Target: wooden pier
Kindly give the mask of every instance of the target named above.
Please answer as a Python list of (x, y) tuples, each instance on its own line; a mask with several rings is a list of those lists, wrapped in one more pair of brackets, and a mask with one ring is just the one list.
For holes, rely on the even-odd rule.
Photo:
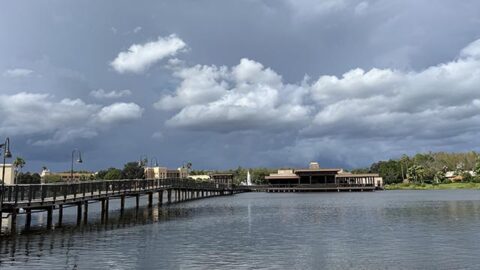
[[(126, 198), (135, 197), (135, 208), (139, 208), (140, 196), (147, 196), (148, 207), (152, 207), (154, 203), (153, 199), (155, 193), (157, 199), (155, 203), (159, 205), (175, 203), (217, 196), (232, 195), (244, 190), (235, 190), (227, 185), (211, 183), (200, 183), (187, 179), (142, 179), (138, 180), (127, 180), (93, 181), (73, 183), (14, 185), (7, 185), (4, 190), (0, 190), (0, 217), (7, 216), (10, 220), (10, 233), (15, 233), (17, 226), (17, 216), (25, 213), (25, 229), (27, 230), (31, 227), (32, 214), (39, 212), (47, 212), (46, 228), (54, 227), (53, 211), (58, 211), (56, 226), (61, 226), (63, 221), (63, 208), (69, 206), (77, 207), (77, 224), (88, 223), (89, 204), (93, 202), (100, 202), (102, 220), (108, 219), (109, 203), (111, 199), (120, 199), (120, 213), (124, 211)], [(3, 217), (0, 221), (0, 227)]]

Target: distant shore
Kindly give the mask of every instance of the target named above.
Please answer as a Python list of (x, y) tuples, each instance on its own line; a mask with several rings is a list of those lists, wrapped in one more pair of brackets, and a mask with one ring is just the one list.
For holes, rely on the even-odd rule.
[(473, 183), (469, 182), (467, 183), (451, 183), (432, 185), (434, 184), (395, 184), (385, 185), (385, 190), (444, 190), (465, 189), (475, 189), (473, 190), (479, 189), (480, 191), (480, 183)]

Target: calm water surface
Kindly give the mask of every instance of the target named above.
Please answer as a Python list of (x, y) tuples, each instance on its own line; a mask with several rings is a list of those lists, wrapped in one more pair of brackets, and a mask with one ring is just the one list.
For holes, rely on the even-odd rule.
[[(251, 193), (194, 201), (162, 208), (140, 208), (139, 212), (129, 209), (122, 218), (116, 210), (110, 212), (109, 223), (100, 224), (98, 209), (100, 205), (94, 204), (89, 207), (91, 217), (87, 226), (75, 227), (75, 208), (65, 210), (64, 217), (71, 224), (46, 233), (39, 224), (36, 232), (0, 239), (0, 269), (231, 269), (469, 269), (480, 269), (480, 191), (389, 191), (370, 193), (287, 193), (283, 194)], [(42, 225), (44, 216), (34, 216), (34, 221)]]

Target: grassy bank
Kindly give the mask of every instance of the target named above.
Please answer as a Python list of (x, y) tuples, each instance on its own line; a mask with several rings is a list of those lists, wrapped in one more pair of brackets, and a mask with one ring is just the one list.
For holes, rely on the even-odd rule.
[(386, 185), (385, 188), (387, 190), (438, 190), (459, 189), (480, 189), (480, 183), (456, 183), (440, 184), (436, 185), (428, 184), (405, 184), (401, 183), (403, 184), (396, 184)]

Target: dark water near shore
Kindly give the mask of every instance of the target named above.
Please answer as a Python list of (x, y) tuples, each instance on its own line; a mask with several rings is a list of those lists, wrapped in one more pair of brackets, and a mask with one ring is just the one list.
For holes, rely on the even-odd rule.
[[(65, 210), (64, 218), (71, 223), (63, 228), (45, 232), (38, 224), (36, 232), (0, 239), (0, 269), (346, 269), (480, 269), (480, 191), (466, 190), (446, 190), (441, 191), (389, 191), (369, 193), (287, 193), (283, 194), (251, 193), (194, 201), (162, 208), (140, 208), (139, 213), (132, 209), (120, 217), (118, 211), (110, 211), (109, 224), (101, 224), (98, 212), (99, 205), (91, 204), (89, 225), (75, 226), (75, 208)], [(33, 220), (42, 225), (42, 215)]]

